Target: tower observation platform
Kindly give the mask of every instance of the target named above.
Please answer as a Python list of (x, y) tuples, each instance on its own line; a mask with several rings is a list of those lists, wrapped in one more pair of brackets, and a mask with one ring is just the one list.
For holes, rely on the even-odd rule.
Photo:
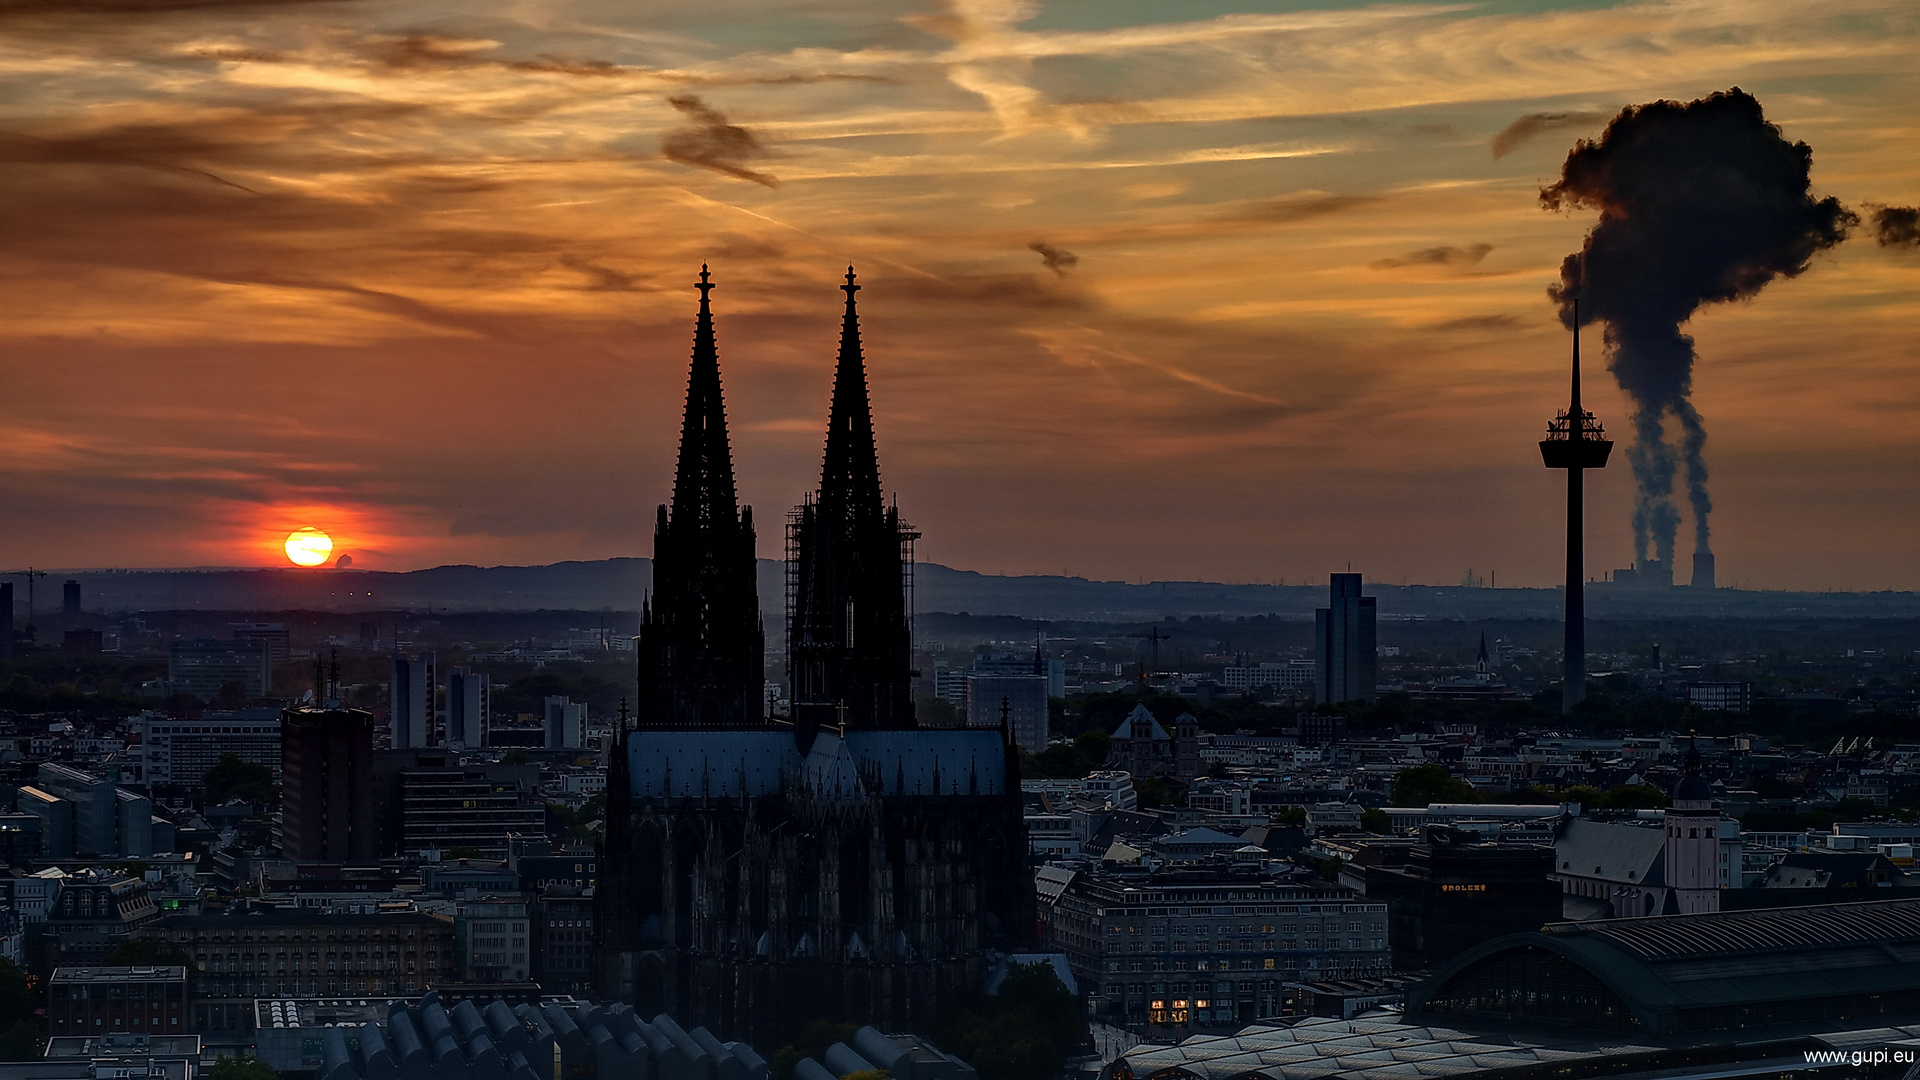
[(1570, 407), (1549, 422), (1547, 437), (1538, 443), (1545, 467), (1567, 471), (1567, 557), (1565, 590), (1565, 635), (1562, 710), (1568, 713), (1584, 696), (1586, 675), (1584, 621), (1584, 470), (1604, 468), (1613, 446), (1592, 413), (1582, 409), (1581, 398), (1578, 301), (1573, 304), (1573, 339)]

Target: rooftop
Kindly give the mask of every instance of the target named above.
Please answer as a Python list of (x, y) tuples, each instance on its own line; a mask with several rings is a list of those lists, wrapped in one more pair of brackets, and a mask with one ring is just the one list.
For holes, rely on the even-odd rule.
[(58, 983), (100, 983), (182, 981), (186, 979), (186, 969), (182, 966), (115, 966), (77, 967), (63, 966), (55, 969), (51, 982)]

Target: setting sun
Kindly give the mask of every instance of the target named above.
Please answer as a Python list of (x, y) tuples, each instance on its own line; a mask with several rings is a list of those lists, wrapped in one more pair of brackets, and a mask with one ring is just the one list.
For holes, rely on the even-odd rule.
[(304, 527), (288, 535), (284, 544), (287, 557), (296, 565), (308, 567), (318, 566), (326, 562), (333, 549), (332, 540), (327, 534), (313, 527)]

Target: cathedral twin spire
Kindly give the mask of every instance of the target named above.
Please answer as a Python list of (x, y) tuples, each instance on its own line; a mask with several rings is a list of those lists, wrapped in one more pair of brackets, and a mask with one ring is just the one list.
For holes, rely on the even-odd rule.
[(711, 276), (703, 265), (699, 285), (700, 297), (672, 503), (657, 508), (653, 593), (643, 609), (638, 654), (640, 703), (635, 717), (641, 726), (746, 726), (761, 723), (764, 637), (760, 624), (755, 537), (751, 509), (738, 507), (710, 304)]
[(714, 288), (708, 268), (703, 264), (697, 288), (700, 296), (679, 455), (672, 501), (672, 520), (709, 526), (735, 513), (737, 501), (709, 295)]
[[(911, 638), (904, 592), (913, 535), (883, 501), (857, 313), (855, 273), (849, 266), (841, 337), (819, 490), (792, 514), (792, 608), (789, 613), (789, 662), (795, 731), (804, 744), (823, 726), (891, 728), (912, 727)], [(641, 726), (756, 726), (766, 719), (761, 699), (763, 635), (759, 623), (752, 513), (738, 507), (710, 302), (711, 276), (704, 265), (697, 286), (700, 299), (672, 503), (659, 508), (656, 527), (653, 594), (643, 612), (639, 646)]]

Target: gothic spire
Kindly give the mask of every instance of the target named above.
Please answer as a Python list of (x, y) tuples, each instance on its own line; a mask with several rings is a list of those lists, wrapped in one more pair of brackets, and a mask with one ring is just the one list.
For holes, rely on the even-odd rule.
[(860, 288), (850, 264), (842, 290), (847, 294), (830, 414), (819, 501), (823, 509), (849, 513), (854, 516), (879, 516), (883, 507), (870, 404), (858, 324), (855, 295)]
[(910, 578), (910, 545), (916, 534), (901, 523), (897, 509), (883, 504), (869, 398), (857, 320), (855, 274), (849, 266), (843, 289), (846, 299), (820, 490), (795, 512), (790, 527), (789, 673), (795, 735), (804, 749), (814, 732), (839, 725), (848, 730), (912, 728), (911, 625), (903, 587)]
[(713, 286), (707, 266), (703, 264), (697, 288), (700, 295), (671, 513), (673, 521), (682, 527), (713, 528), (716, 522), (731, 521), (736, 513), (736, 496), (719, 370), (719, 363), (709, 299)]
[(654, 587), (644, 606), (638, 651), (639, 687), (635, 719), (643, 727), (734, 727), (759, 723), (763, 636), (759, 623), (754, 532), (751, 511), (737, 505), (710, 302), (711, 275), (704, 265), (697, 286), (700, 296), (676, 477), (671, 506), (658, 507), (653, 561)]

